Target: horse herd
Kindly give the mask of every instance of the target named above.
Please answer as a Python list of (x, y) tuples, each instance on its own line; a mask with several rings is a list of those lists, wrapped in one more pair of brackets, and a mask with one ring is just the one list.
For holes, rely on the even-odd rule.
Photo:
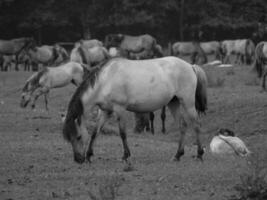
[[(230, 40), (219, 42), (179, 42), (172, 44), (170, 52), (172, 56), (165, 56), (162, 48), (157, 42), (155, 38), (149, 35), (133, 36), (118, 34), (111, 34), (106, 36), (104, 43), (98, 40), (81, 40), (76, 42), (69, 55), (63, 47), (57, 44), (51, 46), (45, 45), (38, 48), (32, 38), (21, 38), (8, 41), (0, 40), (0, 52), (4, 63), (2, 69), (6, 67), (5, 55), (12, 57), (16, 67), (21, 60), (25, 60), (32, 65), (44, 64), (43, 68), (30, 77), (23, 88), (20, 105), (25, 108), (31, 101), (33, 109), (39, 96), (44, 95), (46, 108), (48, 109), (47, 95), (50, 89), (65, 86), (71, 83), (78, 86), (69, 103), (63, 129), (64, 138), (71, 143), (75, 162), (82, 163), (90, 159), (93, 154), (93, 146), (96, 136), (100, 132), (108, 118), (113, 114), (116, 116), (119, 126), (119, 131), (124, 149), (123, 160), (127, 161), (130, 154), (127, 140), (124, 115), (126, 111), (141, 113), (150, 113), (151, 125), (153, 132), (153, 112), (159, 109), (165, 110), (165, 106), (168, 107), (174, 119), (180, 123), (180, 131), (181, 135), (175, 159), (179, 160), (184, 153), (184, 139), (188, 126), (192, 125), (196, 134), (197, 158), (201, 159), (204, 152), (199, 136), (201, 132), (198, 114), (207, 111), (207, 79), (204, 70), (197, 65), (191, 64), (177, 57), (190, 55), (193, 64), (199, 59), (203, 59), (202, 62), (207, 62), (207, 55), (214, 55), (216, 59), (220, 59), (229, 62), (230, 55), (236, 55), (236, 62), (243, 63), (251, 63), (255, 60), (255, 68), (264, 80), (262, 86), (265, 90), (265, 77), (267, 73), (264, 67), (267, 60), (267, 42), (261, 42), (256, 47), (251, 40)], [(98, 118), (96, 127), (92, 134), (88, 134), (86, 127), (86, 115), (85, 111), (96, 106), (99, 108)], [(164, 118), (162, 117), (164, 130)]]

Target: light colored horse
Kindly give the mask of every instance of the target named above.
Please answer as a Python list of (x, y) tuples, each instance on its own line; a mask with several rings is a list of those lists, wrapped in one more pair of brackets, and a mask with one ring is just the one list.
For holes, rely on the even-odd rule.
[(87, 65), (90, 67), (94, 66), (102, 62), (110, 57), (108, 52), (105, 47), (101, 46), (94, 46), (90, 48), (86, 48), (78, 42), (79, 43), (75, 43), (75, 47), (72, 50), (70, 56), (70, 60), (76, 62)]
[[(155, 116), (153, 112), (149, 113), (137, 113), (136, 112), (135, 117), (136, 124), (134, 132), (140, 132), (145, 131), (142, 129), (145, 129), (147, 131), (151, 131), (152, 134), (154, 134), (154, 118)], [(120, 48), (115, 47), (111, 47), (110, 49), (109, 47), (109, 54), (111, 58), (114, 58), (119, 57), (132, 59), (134, 60), (145, 59), (148, 58), (141, 53), (141, 55), (138, 53), (130, 53)], [(166, 131), (165, 124), (166, 114), (166, 110), (165, 105), (161, 110), (162, 130), (161, 128), (162, 133), (165, 133)], [(158, 51), (162, 53), (160, 54), (163, 55), (162, 47), (161, 46), (157, 44)], [(156, 57), (157, 57), (157, 55), (153, 55)], [(149, 122), (150, 119), (150, 124)]]
[(254, 70), (256, 70), (259, 78), (262, 78), (261, 85), (262, 91), (266, 91), (265, 80), (266, 82), (267, 70), (267, 41), (263, 41), (257, 44), (255, 51), (255, 55)]
[(7, 55), (14, 55), (15, 57), (15, 69), (18, 70), (18, 56), (21, 52), (22, 50), (26, 50), (31, 46), (35, 46), (35, 42), (33, 38), (29, 38), (25, 37), (26, 38), (18, 38), (10, 40), (0, 40), (0, 54)]
[(206, 55), (214, 55), (216, 60), (222, 59), (221, 58), (221, 53), (220, 42), (216, 41), (211, 41), (207, 42), (200, 42), (200, 46), (203, 50)]
[(251, 39), (239, 39), (237, 40), (226, 40), (222, 41), (221, 45), (222, 51), (224, 58), (224, 63), (229, 63), (230, 61), (230, 56), (232, 55), (236, 55), (236, 58), (235, 63), (240, 64), (245, 64), (243, 63), (250, 64), (253, 62), (254, 58), (255, 46)]
[(34, 65), (35, 64), (41, 64), (50, 66), (53, 65), (57, 65), (64, 62), (68, 59), (68, 55), (66, 50), (62, 47), (57, 44), (52, 46), (48, 45), (44, 45), (37, 47), (30, 48), (28, 51), (28, 53)]
[(48, 111), (48, 102), (47, 97), (50, 89), (55, 88), (63, 87), (71, 83), (77, 86), (81, 84), (87, 72), (85, 68), (81, 64), (74, 62), (69, 62), (56, 67), (47, 67), (40, 71), (33, 74), (26, 82), (23, 88), (22, 93), (21, 100), (20, 104), (24, 109), (32, 99), (33, 97), (32, 108), (35, 108), (35, 103), (39, 96), (44, 95), (46, 108)]
[(92, 39), (90, 40), (83, 40), (77, 41), (81, 44), (80, 45), (87, 49), (93, 48), (94, 47), (98, 47), (96, 46), (101, 47), (103, 47), (103, 43), (100, 41), (96, 39)]
[(199, 61), (197, 60), (201, 58), (201, 62), (202, 64), (207, 62), (207, 58), (204, 51), (203, 50), (200, 45), (199, 42), (177, 42), (172, 45), (172, 55), (175, 56), (179, 57), (184, 56), (190, 56), (191, 58), (191, 63), (195, 63)]
[[(200, 68), (192, 65), (176, 57), (164, 57), (164, 58), (141, 60), (130, 60), (119, 58), (115, 58), (108, 61), (102, 66), (96, 67), (82, 84), (78, 88), (74, 94), (69, 104), (66, 118), (64, 123), (63, 132), (64, 138), (72, 144), (74, 155), (74, 160), (79, 163), (83, 163), (85, 159), (89, 160), (93, 154), (93, 145), (96, 137), (111, 114), (115, 112), (119, 125), (119, 130), (124, 149), (123, 160), (127, 161), (127, 159), (130, 155), (130, 151), (127, 142), (126, 130), (125, 111), (138, 112), (152, 112), (161, 108), (167, 105), (177, 123), (179, 116), (181, 123), (180, 127), (181, 135), (178, 150), (175, 157), (178, 161), (184, 153), (184, 139), (189, 123), (192, 125), (196, 134), (196, 140), (198, 147), (198, 158), (201, 159), (204, 152), (199, 136), (200, 132), (200, 124), (198, 118), (198, 112), (204, 112), (207, 108), (207, 96), (206, 89), (207, 85), (206, 78), (199, 70)], [(86, 128), (86, 115), (85, 110), (91, 110), (95, 106), (99, 107), (101, 111), (98, 119), (97, 126), (91, 136), (91, 140)], [(184, 112), (180, 112), (181, 107)]]

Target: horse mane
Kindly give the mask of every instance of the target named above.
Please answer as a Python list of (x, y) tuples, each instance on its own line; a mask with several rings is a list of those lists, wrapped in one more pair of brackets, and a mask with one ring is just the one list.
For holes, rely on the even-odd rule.
[[(95, 84), (100, 73), (104, 67), (109, 61), (110, 60), (105, 60), (96, 66), (90, 69), (90, 70), (86, 69), (88, 72), (84, 80), (74, 93), (70, 101), (68, 106), (68, 110), (64, 124), (63, 129), (63, 135), (66, 140), (69, 141), (71, 140), (71, 135), (76, 136), (77, 132), (75, 124), (75, 120), (78, 120), (77, 121), (80, 126), (81, 121), (81, 117), (84, 112), (84, 107), (81, 99), (83, 95), (88, 88), (89, 87), (93, 88)], [(85, 68), (83, 65), (82, 66)]]
[(82, 46), (79, 46), (77, 49), (77, 50), (81, 56), (82, 58), (82, 62), (86, 64), (88, 64), (87, 61), (84, 50), (83, 50)]
[(39, 82), (40, 78), (49, 70), (46, 68), (44, 68), (44, 69), (34, 74), (27, 80), (25, 85), (24, 86), (22, 90), (23, 92), (27, 92), (28, 91), (28, 87), (30, 83), (33, 87), (34, 85), (33, 90), (37, 88), (39, 86)]

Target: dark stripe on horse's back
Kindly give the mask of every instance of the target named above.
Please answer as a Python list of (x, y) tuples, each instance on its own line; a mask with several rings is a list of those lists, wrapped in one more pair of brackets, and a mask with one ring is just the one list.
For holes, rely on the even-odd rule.
[(77, 50), (78, 50), (79, 53), (82, 58), (82, 62), (85, 64), (88, 64), (85, 54), (84, 50), (80, 45)]

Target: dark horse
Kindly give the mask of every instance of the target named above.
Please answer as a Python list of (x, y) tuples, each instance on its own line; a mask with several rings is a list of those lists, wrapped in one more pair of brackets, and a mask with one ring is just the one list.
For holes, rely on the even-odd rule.
[(18, 70), (18, 57), (22, 50), (29, 48), (29, 46), (34, 45), (35, 45), (35, 41), (33, 38), (25, 37), (24, 38), (20, 38), (9, 40), (0, 40), (0, 54), (11, 55), (15, 55), (15, 69)]
[[(114, 47), (118, 48), (122, 53), (123, 57), (133, 60), (139, 60), (155, 58), (159, 58), (163, 56), (162, 47), (158, 44), (157, 44), (156, 40), (153, 36), (146, 34), (137, 36), (133, 36), (121, 34), (110, 34), (105, 37), (105, 45), (107, 49)], [(136, 126), (135, 127), (135, 132), (141, 132), (145, 129), (149, 131), (150, 129), (154, 135), (154, 114), (152, 113), (148, 116), (147, 114), (135, 113)], [(164, 106), (161, 113), (162, 125), (162, 132), (165, 133), (165, 108)], [(150, 117), (150, 125), (148, 119)]]
[(265, 81), (267, 73), (267, 42), (261, 42), (256, 46), (255, 51), (255, 59), (254, 70), (256, 70), (259, 78), (262, 78), (262, 84), (261, 82), (262, 91), (266, 91)]

